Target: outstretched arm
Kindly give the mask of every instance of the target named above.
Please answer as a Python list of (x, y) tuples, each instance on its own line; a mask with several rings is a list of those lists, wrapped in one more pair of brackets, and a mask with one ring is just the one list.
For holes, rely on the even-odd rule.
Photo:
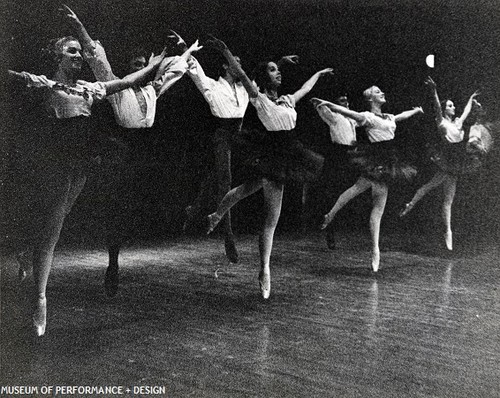
[(94, 47), (94, 43), (83, 24), (79, 19), (75, 12), (72, 11), (67, 5), (63, 4), (59, 10), (65, 15), (68, 20), (70, 24), (75, 30), (84, 50), (91, 51)]
[(428, 77), (425, 81), (424, 83), (431, 89), (431, 91), (433, 98), (433, 106), (435, 114), (435, 119), (438, 126), (440, 125), (443, 119), (441, 106), (440, 103), (439, 97), (437, 91), (436, 84), (431, 77)]
[[(200, 46), (198, 40), (196, 40), (188, 49), (186, 46), (186, 50), (183, 53), (179, 58), (187, 63), (188, 61), (191, 57), (193, 53), (198, 51), (204, 47)], [(171, 61), (171, 58), (165, 58), (162, 62), (158, 68), (155, 78), (155, 80), (160, 79), (158, 78), (162, 77)]]
[(419, 113), (424, 113), (422, 107), (415, 107), (411, 110), (409, 110), (401, 113), (395, 116), (395, 122), (399, 122), (407, 119)]
[(302, 87), (293, 94), (296, 103), (306, 95), (310, 92), (321, 76), (323, 76), (329, 74), (333, 74), (333, 69), (331, 68), (327, 68), (317, 72), (308, 80), (304, 83)]
[(190, 60), (192, 53), (201, 49), (203, 47), (198, 45), (198, 39), (191, 47), (187, 48), (185, 52), (180, 56), (164, 58), (157, 71), (153, 83), (153, 87), (155, 88), (157, 97), (159, 97), (181, 78), (188, 69), (189, 67), (188, 60)]
[(138, 71), (128, 75), (121, 79), (111, 80), (113, 81), (103, 82), (103, 83), (106, 88), (106, 95), (110, 95), (125, 89), (139, 84), (142, 80), (146, 78), (148, 74), (156, 69), (160, 64), (165, 57), (166, 53), (166, 47), (161, 54), (156, 56), (151, 56), (148, 65), (144, 68)]
[(469, 115), (472, 109), (473, 102), (475, 101), (475, 97), (476, 97), (480, 94), (479, 91), (475, 91), (471, 96), (468, 101), (466, 105), (462, 114), (459, 119), (462, 124)]
[(332, 111), (355, 120), (358, 124), (363, 125), (366, 121), (366, 117), (361, 113), (357, 112), (336, 104), (317, 98), (312, 98), (310, 101), (317, 110), (320, 107), (326, 107)]
[(206, 46), (211, 47), (218, 51), (225, 57), (228, 62), (229, 67), (240, 80), (251, 98), (254, 98), (258, 96), (258, 89), (254, 83), (250, 79), (232, 53), (228, 48), (224, 42), (210, 35), (210, 40), (206, 41)]

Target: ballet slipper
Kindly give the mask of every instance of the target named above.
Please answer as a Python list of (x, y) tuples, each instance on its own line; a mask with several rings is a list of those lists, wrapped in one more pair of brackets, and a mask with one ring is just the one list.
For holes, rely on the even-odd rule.
[(413, 208), (414, 207), (414, 203), (412, 202), (410, 202), (404, 205), (406, 206), (400, 211), (399, 216), (399, 217), (403, 217), (407, 215)]
[(211, 233), (216, 227), (220, 221), (222, 219), (215, 213), (213, 213), (207, 216), (208, 223), (207, 234), (207, 235)]
[(33, 329), (36, 336), (39, 337), (45, 335), (46, 325), (47, 301), (45, 297), (37, 299), (36, 306), (35, 310), (33, 314)]
[(380, 260), (380, 253), (378, 250), (374, 250), (372, 253), (372, 262), (371, 264), (373, 272), (378, 272)]
[(265, 271), (261, 270), (258, 277), (259, 285), (262, 296), (264, 299), (268, 299), (270, 295), (271, 289), (271, 280), (270, 273)]
[(445, 233), (445, 240), (446, 248), (450, 251), (454, 250), (453, 249), (453, 244), (452, 231), (450, 230)]

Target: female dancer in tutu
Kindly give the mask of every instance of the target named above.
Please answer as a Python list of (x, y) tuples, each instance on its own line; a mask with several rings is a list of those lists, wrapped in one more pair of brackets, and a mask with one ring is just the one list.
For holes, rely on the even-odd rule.
[(347, 203), (360, 194), (371, 188), (373, 204), (370, 219), (370, 229), (372, 241), (372, 257), (371, 264), (374, 272), (378, 272), (380, 259), (379, 238), (381, 219), (383, 215), (388, 195), (388, 183), (399, 180), (409, 180), (416, 174), (416, 170), (400, 160), (393, 142), (397, 123), (424, 111), (419, 106), (411, 110), (395, 115), (382, 113), (382, 107), (386, 102), (385, 95), (377, 86), (373, 86), (364, 91), (364, 97), (370, 105), (370, 111), (362, 112), (356, 112), (339, 105), (315, 98), (311, 101), (316, 107), (327, 106), (333, 111), (353, 119), (361, 126), (365, 126), (370, 143), (365, 153), (352, 161), (361, 169), (362, 175), (354, 185), (341, 194), (334, 206), (324, 217), (321, 229), (325, 229), (333, 220), (338, 211), (342, 209)]
[(239, 147), (249, 171), (249, 176), (243, 184), (229, 191), (221, 201), (216, 211), (208, 216), (209, 227), (208, 234), (212, 231), (223, 217), (236, 203), (261, 189), (263, 190), (266, 216), (259, 238), (260, 263), (261, 267), (258, 279), (263, 298), (268, 299), (271, 289), (270, 262), (274, 232), (278, 222), (281, 210), (284, 185), (286, 181), (307, 181), (317, 177), (321, 169), (323, 161), (323, 157), (303, 147), (301, 143), (293, 137), (297, 115), (295, 106), (298, 101), (310, 92), (320, 77), (331, 73), (333, 69), (329, 68), (317, 72), (294, 94), (278, 96), (277, 92), (281, 84), (281, 74), (276, 62), (261, 62), (254, 71), (255, 84), (250, 80), (225, 44), (220, 40), (213, 38), (208, 44), (219, 50), (239, 77), (247, 90), (252, 104), (256, 109), (258, 117), (263, 126), (259, 131), (253, 131), (239, 137), (236, 143)]
[(165, 56), (165, 50), (159, 56), (151, 56), (149, 65), (143, 69), (120, 79), (103, 82), (90, 83), (78, 79), (82, 64), (82, 47), (76, 38), (69, 36), (52, 41), (47, 50), (56, 68), (51, 80), (43, 75), (39, 76), (24, 72), (9, 71), (10, 76), (23, 82), (29, 87), (42, 88), (47, 119), (40, 122), (44, 129), (40, 144), (32, 155), (34, 171), (33, 180), (36, 192), (36, 219), (32, 229), (36, 234), (33, 238), (33, 273), (36, 286), (36, 294), (33, 318), (33, 327), (36, 335), (41, 336), (45, 333), (47, 304), (46, 289), (55, 247), (58, 241), (64, 220), (83, 188), (86, 180), (86, 174), (91, 158), (91, 147), (89, 119), (93, 102), (102, 99), (119, 91), (136, 85), (159, 66)]
[[(433, 104), (436, 115), (436, 122), (439, 133), (441, 137), (441, 144), (438, 153), (434, 154), (431, 158), (439, 169), (429, 182), (419, 188), (410, 202), (406, 204), (400, 215), (402, 217), (406, 216), (421, 199), (430, 191), (438, 186), (442, 185), (444, 190), (444, 196), (442, 210), (442, 215), (445, 228), (444, 238), (447, 249), (451, 251), (453, 248), (453, 242), (451, 226), (451, 210), (456, 190), (458, 176), (466, 172), (470, 172), (476, 170), (479, 164), (475, 161), (469, 162), (467, 160), (468, 156), (464, 139), (463, 123), (469, 115), (476, 97), (479, 93), (477, 91), (471, 95), (461, 116), (455, 119), (455, 107), (453, 102), (449, 99), (441, 103), (439, 99), (435, 83), (432, 78), (428, 77), (425, 82), (427, 86), (431, 89), (433, 97)], [(472, 153), (474, 151), (471, 146)]]

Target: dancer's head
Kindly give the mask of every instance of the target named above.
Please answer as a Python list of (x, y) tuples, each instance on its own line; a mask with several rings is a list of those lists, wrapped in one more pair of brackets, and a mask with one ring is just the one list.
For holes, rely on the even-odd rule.
[(450, 118), (453, 118), (455, 115), (455, 107), (453, 101), (449, 100), (451, 99), (446, 99), (440, 103), (443, 116)]
[(44, 50), (51, 62), (54, 68), (69, 73), (79, 72), (81, 70), (83, 58), (82, 57), (82, 48), (78, 40), (71, 36), (67, 36), (60, 38), (51, 40), (48, 46)]
[(281, 73), (279, 70), (278, 65), (274, 62), (271, 61), (267, 62), (262, 62), (258, 64), (254, 70), (253, 74), (253, 78), (260, 90), (271, 89), (277, 89), (281, 84)]
[[(221, 64), (221, 66), (219, 69), (219, 76), (220, 76), (226, 79), (230, 78), (234, 80), (239, 80), (239, 77), (229, 65), (226, 59), (224, 59)], [(235, 60), (241, 65), (241, 60), (239, 56), (234, 56)]]
[(142, 47), (134, 47), (130, 53), (127, 64), (128, 69), (128, 73), (136, 72), (142, 69), (147, 66), (148, 62), (148, 54), (146, 50)]
[(346, 94), (342, 94), (342, 95), (337, 96), (334, 101), (337, 104), (346, 108), (349, 108), (349, 103), (348, 98)]
[(366, 89), (363, 93), (365, 99), (370, 105), (373, 104), (377, 104), (381, 105), (385, 103), (386, 102), (385, 95), (379, 87), (375, 86), (371, 86), (370, 88)]

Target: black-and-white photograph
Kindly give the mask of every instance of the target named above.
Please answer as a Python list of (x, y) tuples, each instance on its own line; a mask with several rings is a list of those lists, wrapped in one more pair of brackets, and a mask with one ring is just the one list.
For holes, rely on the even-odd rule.
[(301, 397), (500, 397), (500, 4), (499, 0), (47, 0), (38, 2), (3, 0), (0, 6), (0, 260), (0, 397)]

